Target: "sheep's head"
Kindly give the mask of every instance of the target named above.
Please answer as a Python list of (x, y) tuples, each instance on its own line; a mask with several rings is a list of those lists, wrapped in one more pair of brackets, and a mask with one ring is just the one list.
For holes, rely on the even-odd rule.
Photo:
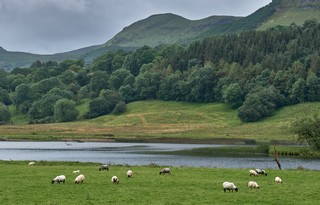
[(238, 192), (238, 188), (233, 189), (237, 192)]

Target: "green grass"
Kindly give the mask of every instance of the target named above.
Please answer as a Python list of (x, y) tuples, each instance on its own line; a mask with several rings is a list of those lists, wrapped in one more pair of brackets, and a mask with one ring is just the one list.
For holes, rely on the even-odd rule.
[(303, 25), (305, 21), (311, 19), (315, 19), (319, 20), (320, 18), (320, 13), (318, 9), (310, 9), (306, 10), (298, 8), (293, 8), (283, 11), (277, 12), (273, 17), (263, 23), (257, 30), (262, 30), (280, 25), (283, 26), (288, 26), (292, 24), (293, 22), (297, 25)]
[[(237, 116), (237, 111), (229, 108), (226, 104), (218, 103), (197, 103), (154, 101), (140, 101), (127, 104), (127, 112), (116, 115), (112, 114), (103, 116), (90, 120), (83, 120), (75, 122), (63, 123), (41, 124), (23, 124), (27, 116), (15, 114), (13, 116), (13, 125), (2, 125), (0, 131), (0, 138), (13, 139), (50, 140), (56, 140), (68, 138), (72, 140), (88, 140), (97, 139), (106, 140), (111, 139), (122, 140), (156, 140), (160, 139), (169, 141), (178, 140), (186, 142), (194, 140), (205, 140), (206, 144), (211, 140), (215, 141), (226, 140), (231, 143), (262, 142), (281, 141), (288, 141), (295, 142), (295, 138), (289, 130), (290, 123), (296, 118), (305, 114), (312, 113), (312, 107), (320, 107), (320, 103), (308, 103), (285, 107), (277, 111), (271, 116), (257, 122), (251, 123), (243, 123)], [(87, 109), (87, 102), (85, 102), (77, 107), (82, 113)]]
[[(1, 182), (0, 191), (0, 204), (16, 205), (21, 204), (25, 205), (38, 204), (44, 205), (55, 204), (63, 205), (68, 204), (142, 204), (233, 204), (269, 204), (282, 204), (313, 205), (318, 203), (320, 199), (318, 192), (320, 187), (319, 181), (320, 177), (319, 171), (297, 170), (267, 170), (269, 176), (250, 177), (247, 169), (196, 168), (184, 167), (170, 167), (173, 175), (159, 175), (160, 166), (111, 166), (109, 171), (98, 171), (99, 164), (89, 163), (45, 162), (36, 162), (36, 166), (27, 166), (28, 162), (20, 161), (0, 161)], [(224, 181), (232, 181), (239, 187), (239, 192), (229, 193), (224, 193), (222, 187)], [(79, 169), (86, 177), (84, 184), (74, 184), (73, 181), (77, 174), (71, 172)], [(67, 179), (65, 184), (51, 184), (51, 180), (56, 176), (62, 174), (66, 175)], [(261, 188), (257, 190), (248, 188), (247, 183), (251, 180), (257, 181)], [(112, 184), (110, 180), (113, 175), (117, 175), (121, 182), (117, 185)], [(134, 174), (132, 178), (126, 178), (127, 169), (132, 169)], [(280, 176), (284, 184), (276, 184), (274, 180), (275, 176)]]

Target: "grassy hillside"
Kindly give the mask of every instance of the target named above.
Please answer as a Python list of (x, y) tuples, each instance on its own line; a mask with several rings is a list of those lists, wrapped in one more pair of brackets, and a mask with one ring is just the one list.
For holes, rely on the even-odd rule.
[(190, 43), (190, 40), (202, 33), (204, 33), (213, 28), (219, 25), (224, 24), (235, 21), (241, 17), (221, 16), (212, 16), (204, 19), (198, 20), (189, 20), (179, 16), (170, 13), (168, 14), (160, 14), (151, 16), (145, 19), (139, 21), (125, 28), (109, 41), (104, 45), (108, 46), (115, 45), (123, 47), (141, 47), (147, 45), (153, 47), (163, 44), (186, 43)]
[(264, 29), (277, 26), (277, 25), (286, 26), (290, 25), (290, 24), (294, 23), (298, 25), (302, 25), (306, 20), (313, 19), (320, 20), (320, 1), (318, 0), (311, 1), (295, 0), (277, 0), (272, 3), (275, 8), (275, 11), (273, 15), (262, 23), (258, 28), (259, 30)]
[[(227, 205), (242, 204), (252, 205), (259, 204), (289, 204), (310, 205), (317, 204), (320, 199), (318, 192), (320, 185), (316, 182), (320, 180), (319, 171), (297, 170), (267, 170), (269, 176), (250, 177), (247, 169), (194, 168), (190, 167), (170, 167), (172, 175), (158, 175), (162, 167), (156, 166), (111, 166), (109, 171), (98, 171), (99, 164), (89, 163), (43, 162), (36, 162), (36, 166), (27, 166), (28, 162), (0, 161), (0, 168), (1, 175), (0, 198), (0, 204), (30, 205), (35, 204), (76, 204), (80, 205), (85, 204), (179, 204), (223, 204)], [(222, 186), (223, 181), (230, 181), (235, 183), (239, 190), (238, 192), (224, 192)], [(74, 184), (74, 179), (79, 174), (73, 174), (72, 170), (79, 170), (86, 178), (83, 184)], [(59, 184), (51, 184), (51, 180), (56, 176), (62, 174), (66, 175), (66, 182)], [(256, 181), (261, 189), (251, 189), (246, 186), (250, 180)], [(115, 174), (120, 180), (119, 184), (111, 184), (111, 178)], [(282, 184), (274, 183), (274, 177), (279, 176), (284, 180)], [(133, 178), (127, 178), (126, 173), (129, 168), (133, 171)]]
[[(293, 119), (304, 113), (308, 112), (308, 106), (319, 106), (319, 103), (309, 103), (286, 107), (274, 113), (274, 115), (258, 122), (252, 123), (243, 123), (238, 119), (236, 110), (232, 110), (224, 104), (218, 103), (196, 103), (174, 102), (152, 101), (140, 101), (128, 104), (126, 113), (118, 115), (107, 115), (94, 119), (68, 123), (40, 124), (33, 125), (23, 124), (15, 124), (22, 121), (21, 118), (13, 116), (14, 125), (2, 125), (0, 131), (0, 137), (5, 139), (12, 138), (21, 138), (41, 140), (52, 140), (68, 138), (75, 140), (92, 140), (96, 139), (105, 140), (115, 139), (120, 141), (124, 139), (139, 140), (149, 139), (148, 140), (166, 139), (169, 141), (179, 140), (186, 141), (196, 139), (206, 140), (207, 143), (211, 140), (228, 140), (235, 143), (248, 140), (266, 141), (277, 140), (294, 141), (294, 137), (288, 132), (288, 127)], [(83, 114), (87, 108), (85, 104), (78, 108)]]

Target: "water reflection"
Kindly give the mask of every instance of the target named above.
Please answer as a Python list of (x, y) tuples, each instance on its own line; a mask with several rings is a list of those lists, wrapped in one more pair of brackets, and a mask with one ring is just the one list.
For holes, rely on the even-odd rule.
[[(143, 165), (147, 165), (153, 163), (164, 166), (179, 166), (202, 167), (237, 168), (254, 168), (259, 167), (264, 168), (277, 169), (277, 165), (272, 158), (268, 157), (202, 157), (175, 155), (166, 155), (152, 154), (152, 151), (173, 151), (197, 148), (206, 147), (217, 147), (221, 145), (187, 144), (148, 143), (100, 143), (86, 142), (84, 143), (74, 142), (0, 142), (0, 160), (36, 160), (59, 161), (99, 162), (101, 163), (116, 164)], [(296, 168), (300, 166), (309, 169), (320, 170), (320, 159), (303, 159), (280, 157), (282, 169)], [(140, 154), (144, 152), (148, 152), (148, 154)]]

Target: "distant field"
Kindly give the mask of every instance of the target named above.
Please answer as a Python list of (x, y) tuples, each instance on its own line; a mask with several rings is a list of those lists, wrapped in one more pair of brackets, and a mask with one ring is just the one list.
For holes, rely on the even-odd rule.
[[(269, 176), (250, 177), (247, 169), (194, 168), (186, 167), (170, 167), (173, 175), (158, 175), (161, 168), (155, 165), (149, 166), (110, 166), (110, 171), (98, 171), (99, 165), (91, 163), (45, 162), (36, 162), (36, 166), (27, 166), (28, 162), (12, 161), (0, 161), (1, 182), (0, 191), (0, 204), (28, 205), (35, 204), (47, 205), (52, 204), (66, 205), (75, 204), (79, 205), (86, 204), (180, 204), (224, 204), (228, 205), (241, 204), (246, 204), (250, 205), (263, 204), (273, 205), (280, 204), (314, 205), (319, 203), (320, 199), (319, 191), (320, 187), (319, 181), (320, 177), (319, 171), (297, 170), (266, 170)], [(223, 192), (222, 185), (224, 181), (233, 181), (240, 190), (237, 192)], [(73, 184), (76, 175), (71, 172), (79, 169), (86, 178), (84, 184)], [(65, 184), (51, 184), (51, 180), (56, 176), (63, 174), (67, 177)], [(251, 180), (257, 181), (261, 188), (256, 190), (248, 188), (247, 183)], [(119, 177), (120, 183), (116, 185), (111, 183), (111, 178), (114, 174)], [(275, 176), (280, 176), (284, 184), (276, 184), (274, 180)], [(126, 173), (128, 169), (133, 170), (133, 178), (127, 178)]]
[[(319, 106), (319, 103), (309, 103), (285, 107), (276, 112), (271, 116), (261, 121), (253, 123), (243, 123), (238, 119), (236, 110), (230, 109), (227, 105), (220, 103), (195, 103), (175, 102), (153, 101), (140, 101), (128, 104), (127, 112), (119, 115), (107, 115), (94, 119), (68, 123), (38, 124), (31, 125), (21, 123), (24, 117), (16, 115), (13, 119), (15, 125), (6, 125), (0, 126), (0, 138), (5, 139), (55, 140), (67, 139), (70, 140), (92, 140), (96, 139), (101, 140), (153, 140), (162, 139), (170, 141), (179, 140), (226, 140), (246, 140), (266, 141), (275, 140), (294, 141), (294, 136), (289, 132), (288, 127), (293, 119), (308, 112), (310, 106)], [(79, 109), (82, 113), (85, 106), (81, 105)]]

